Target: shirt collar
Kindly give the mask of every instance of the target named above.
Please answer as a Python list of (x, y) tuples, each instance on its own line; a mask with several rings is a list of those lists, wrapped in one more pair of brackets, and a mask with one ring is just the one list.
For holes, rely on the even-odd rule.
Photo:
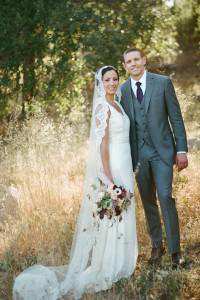
[(146, 71), (147, 73), (146, 69), (145, 71), (141, 78), (138, 80), (137, 81), (132, 78), (133, 77), (129, 77), (131, 78), (131, 82), (132, 86), (135, 86), (136, 82), (138, 82), (138, 81), (141, 82), (142, 86), (145, 82), (146, 84)]

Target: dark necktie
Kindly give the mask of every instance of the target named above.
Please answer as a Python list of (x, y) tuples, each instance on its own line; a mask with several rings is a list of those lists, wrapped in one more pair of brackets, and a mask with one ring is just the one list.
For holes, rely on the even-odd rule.
[(142, 102), (143, 98), (143, 94), (142, 90), (140, 86), (141, 86), (141, 82), (136, 82), (137, 90), (137, 98), (140, 103)]

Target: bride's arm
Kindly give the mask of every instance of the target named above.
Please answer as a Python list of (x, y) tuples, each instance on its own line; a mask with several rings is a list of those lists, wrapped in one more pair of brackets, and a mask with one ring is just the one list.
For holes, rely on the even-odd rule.
[(113, 177), (110, 170), (110, 166), (109, 147), (109, 125), (110, 111), (108, 112), (107, 125), (105, 129), (105, 133), (100, 146), (101, 156), (103, 168), (104, 172), (106, 176), (109, 180), (110, 181), (110, 185), (114, 184)]
[(95, 137), (96, 141), (97, 161), (97, 173), (99, 178), (105, 185), (109, 186), (114, 184), (113, 182), (113, 178), (110, 170), (109, 157), (109, 124), (110, 114), (111, 114), (108, 106), (104, 104), (99, 104), (95, 110)]

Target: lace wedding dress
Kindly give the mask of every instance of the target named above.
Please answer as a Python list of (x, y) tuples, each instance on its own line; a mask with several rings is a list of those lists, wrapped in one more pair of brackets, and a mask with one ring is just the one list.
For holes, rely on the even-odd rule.
[[(16, 278), (13, 293), (14, 300), (38, 300), (43, 299), (47, 300), (66, 299), (80, 299), (84, 292), (94, 293), (111, 288), (113, 283), (123, 278), (129, 278), (132, 274), (135, 268), (138, 252), (136, 229), (135, 210), (134, 198), (133, 197), (127, 211), (122, 212), (122, 220), (113, 221), (105, 217), (101, 220), (96, 220), (92, 214), (97, 198), (99, 177), (105, 184), (109, 184), (109, 180), (105, 176), (103, 171), (100, 150), (99, 150), (105, 132), (106, 126), (109, 126), (109, 147), (110, 167), (113, 178), (116, 185), (121, 185), (131, 192), (133, 192), (134, 179), (132, 165), (129, 140), (129, 130), (130, 122), (121, 105), (117, 102), (120, 112), (105, 101), (96, 101), (93, 105), (93, 132), (91, 132), (90, 138), (94, 137), (95, 145), (90, 157), (92, 161), (92, 169), (90, 164), (87, 170), (87, 179), (85, 183), (85, 188), (84, 197), (78, 219), (68, 266), (54, 267), (46, 267), (38, 265), (29, 268), (23, 272)], [(90, 183), (96, 184), (97, 190), (91, 189)], [(23, 299), (19, 293), (23, 287)]]

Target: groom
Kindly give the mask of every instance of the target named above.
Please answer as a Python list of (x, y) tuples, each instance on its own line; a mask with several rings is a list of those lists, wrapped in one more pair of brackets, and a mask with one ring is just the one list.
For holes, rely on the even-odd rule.
[(177, 268), (181, 262), (179, 223), (175, 200), (172, 196), (173, 164), (176, 164), (178, 171), (180, 171), (188, 166), (187, 153), (188, 150), (187, 145), (186, 134), (180, 108), (174, 89), (173, 85), (169, 77), (151, 73), (146, 70), (146, 57), (140, 49), (131, 48), (124, 52), (123, 59), (123, 63), (125, 70), (129, 73), (130, 77), (121, 87), (122, 96), (121, 103), (130, 120), (130, 142), (133, 165), (133, 169), (139, 168), (136, 178), (146, 217), (152, 244), (152, 249), (150, 263), (157, 263), (165, 252), (162, 241), (162, 231), (160, 217), (156, 198), (158, 197), (161, 209), (165, 227), (169, 253), (171, 254), (173, 268)]

